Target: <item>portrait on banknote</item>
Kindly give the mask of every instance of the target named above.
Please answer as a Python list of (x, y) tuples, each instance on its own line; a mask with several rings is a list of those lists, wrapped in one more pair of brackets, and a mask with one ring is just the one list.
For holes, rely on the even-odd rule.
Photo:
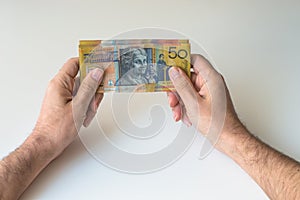
[(150, 83), (155, 83), (155, 78), (153, 77), (157, 77), (156, 70), (152, 64), (151, 54), (152, 49), (140, 48), (126, 48), (124, 49), (120, 49), (119, 75), (119, 79), (117, 83), (118, 87), (119, 86), (146, 84), (152, 82)]

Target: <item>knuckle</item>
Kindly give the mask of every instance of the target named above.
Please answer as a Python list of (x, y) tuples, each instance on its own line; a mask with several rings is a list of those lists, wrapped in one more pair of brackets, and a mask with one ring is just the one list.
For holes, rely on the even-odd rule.
[(55, 77), (51, 79), (49, 83), (49, 86), (54, 85), (58, 82), (57, 81), (56, 77)]
[(212, 82), (217, 86), (219, 87), (223, 85), (224, 85), (225, 81), (224, 82), (224, 77), (219, 73), (214, 73), (216, 74), (212, 74), (211, 77), (209, 77)]
[(59, 83), (57, 76), (55, 76), (55, 77), (51, 79), (48, 85), (48, 89), (52, 90), (52, 89), (56, 88)]
[(206, 60), (206, 58), (200, 54), (193, 54), (192, 57), (192, 63), (197, 63), (202, 60)]
[(199, 54), (193, 54), (193, 57), (196, 59), (205, 59), (203, 55)]
[(77, 61), (78, 59), (78, 57), (71, 57), (73, 58), (69, 58), (66, 63), (72, 63)]

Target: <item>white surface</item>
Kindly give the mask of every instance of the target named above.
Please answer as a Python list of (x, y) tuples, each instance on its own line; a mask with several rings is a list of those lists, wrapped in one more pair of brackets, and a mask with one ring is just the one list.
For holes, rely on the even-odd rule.
[[(95, 39), (108, 38), (121, 32), (135, 28), (154, 26), (177, 30), (189, 36), (203, 45), (217, 64), (217, 68), (224, 75), (231, 92), (237, 110), (242, 120), (253, 133), (272, 146), (300, 161), (300, 140), (299, 131), (300, 95), (299, 91), (300, 81), (299, 55), (300, 49), (300, 1), (295, 1), (170, 1), (105, 1), (0, 1), (0, 36), (1, 40), (0, 53), (1, 78), (0, 83), (1, 99), (0, 154), (2, 158), (20, 144), (30, 133), (35, 123), (47, 83), (56, 73), (67, 58), (77, 55), (78, 39)], [(265, 193), (230, 159), (216, 151), (204, 160), (198, 160), (200, 137), (198, 137), (187, 153), (173, 165), (159, 172), (143, 175), (130, 175), (114, 171), (100, 164), (90, 156), (79, 141), (74, 142), (63, 155), (49, 165), (25, 193), (22, 199), (100, 199), (233, 199), (266, 199)]]

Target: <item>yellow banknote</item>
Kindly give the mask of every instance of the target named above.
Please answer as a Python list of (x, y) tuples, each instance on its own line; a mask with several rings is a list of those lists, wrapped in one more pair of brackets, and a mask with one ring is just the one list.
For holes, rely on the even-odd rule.
[(110, 91), (123, 92), (146, 92), (169, 91), (174, 89), (168, 73), (169, 69), (173, 66), (180, 67), (190, 78), (190, 44), (188, 40), (162, 40), (146, 39), (142, 40), (82, 40), (79, 45), (80, 65), (80, 70), (81, 82), (88, 73), (95, 68), (100, 68), (104, 70), (104, 78), (97, 92), (106, 92)]

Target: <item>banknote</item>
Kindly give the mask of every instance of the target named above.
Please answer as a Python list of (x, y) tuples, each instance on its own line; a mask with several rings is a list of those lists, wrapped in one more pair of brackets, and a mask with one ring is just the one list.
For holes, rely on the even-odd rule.
[(81, 82), (89, 72), (96, 68), (100, 68), (104, 70), (104, 75), (103, 80), (98, 89), (100, 93), (111, 91), (122, 92), (149, 92), (170, 91), (175, 90), (169, 76), (169, 69), (173, 66), (180, 67), (190, 78), (190, 45), (189, 40), (177, 39), (131, 39), (129, 40), (81, 40), (79, 44), (80, 68), (80, 76)]

